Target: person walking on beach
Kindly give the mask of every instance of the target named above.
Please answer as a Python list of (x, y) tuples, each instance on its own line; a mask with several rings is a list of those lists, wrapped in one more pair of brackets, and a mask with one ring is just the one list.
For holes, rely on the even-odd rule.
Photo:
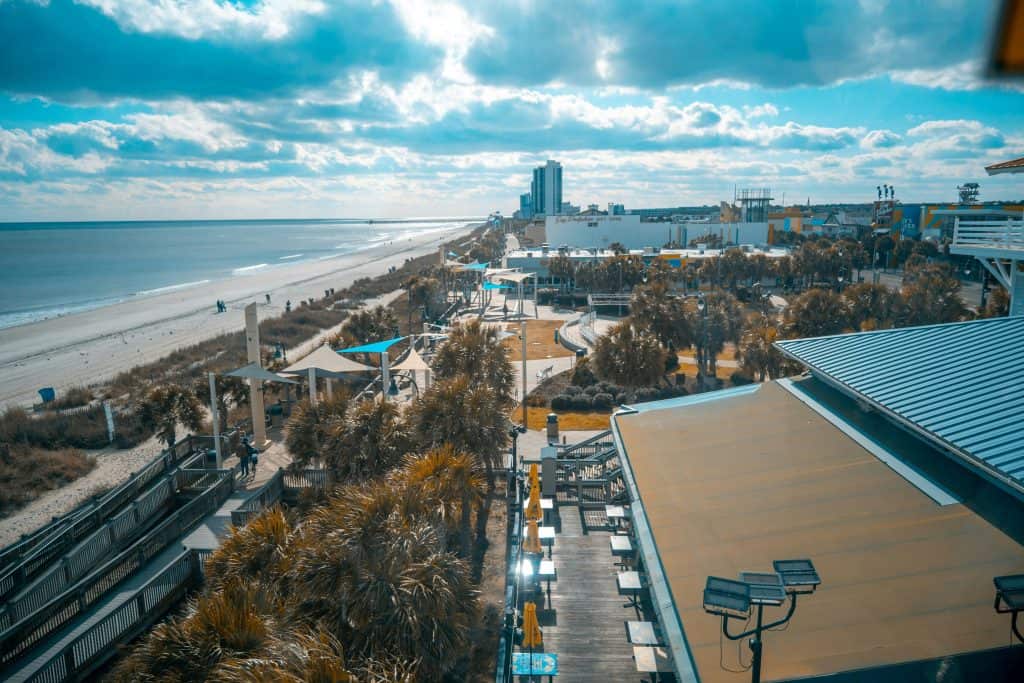
[(268, 292), (266, 295), (265, 293), (266, 303), (269, 305), (271, 302), (271, 296)]

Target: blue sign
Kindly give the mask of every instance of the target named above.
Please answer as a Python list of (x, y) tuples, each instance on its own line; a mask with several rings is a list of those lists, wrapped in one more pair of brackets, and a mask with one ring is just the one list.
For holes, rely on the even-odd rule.
[(518, 652), (512, 654), (512, 674), (516, 676), (558, 676), (558, 654), (537, 652), (532, 653), (532, 663), (530, 652)]

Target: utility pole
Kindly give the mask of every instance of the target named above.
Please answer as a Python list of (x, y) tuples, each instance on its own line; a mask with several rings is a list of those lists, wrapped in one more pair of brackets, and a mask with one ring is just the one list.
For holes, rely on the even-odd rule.
[(220, 439), (220, 419), (217, 404), (217, 399), (215, 381), (215, 374), (209, 371), (208, 375), (211, 405), (211, 413), (213, 428), (213, 434), (216, 457), (216, 469), (221, 470), (223, 463), (222, 449)]
[(527, 346), (526, 325), (525, 318), (521, 317), (520, 322), (520, 329), (522, 362), (521, 370), (522, 380), (522, 425), (525, 430), (527, 427), (527, 364), (526, 360), (527, 352)]
[[(249, 382), (254, 446), (259, 449), (267, 447), (264, 406), (261, 384), (261, 380), (250, 378)], [(259, 334), (257, 316), (258, 304), (251, 303), (245, 307), (247, 357), (249, 362), (261, 367)]]

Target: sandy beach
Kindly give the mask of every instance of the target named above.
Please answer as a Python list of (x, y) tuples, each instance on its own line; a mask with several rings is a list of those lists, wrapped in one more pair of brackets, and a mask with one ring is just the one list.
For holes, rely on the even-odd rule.
[[(325, 288), (339, 289), (360, 278), (379, 275), (413, 257), (436, 251), (440, 242), (469, 232), (473, 226), (422, 235), (326, 260), (271, 269), (190, 288), (123, 302), (115, 305), (34, 323), (0, 330), (0, 405), (37, 403), (37, 389), (50, 386), (60, 389), (102, 381), (138, 364), (153, 361), (177, 349), (244, 326), (244, 307), (253, 301), (260, 302), (260, 319), (281, 315), (288, 299), (295, 305), (301, 299), (322, 296)], [(215, 300), (225, 300), (228, 312), (216, 314)], [(271, 303), (264, 302), (266, 293), (271, 295)]]

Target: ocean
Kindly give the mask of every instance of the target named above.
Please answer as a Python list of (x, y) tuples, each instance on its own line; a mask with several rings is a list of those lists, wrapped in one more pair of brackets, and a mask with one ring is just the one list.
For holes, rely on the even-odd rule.
[(372, 220), (358, 219), (32, 223), (0, 223), (0, 329), (109, 305), (133, 298), (204, 285), (223, 279), (297, 263), (334, 258), (414, 235), (446, 230), (480, 220), (476, 218)]

